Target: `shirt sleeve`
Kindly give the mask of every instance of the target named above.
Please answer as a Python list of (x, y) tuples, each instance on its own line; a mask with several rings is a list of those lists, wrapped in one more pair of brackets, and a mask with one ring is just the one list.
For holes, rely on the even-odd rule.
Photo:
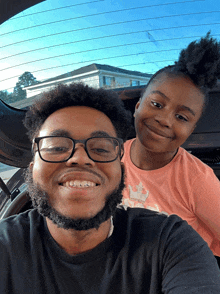
[(219, 249), (219, 253), (220, 251), (220, 193), (220, 182), (212, 170), (208, 168), (206, 173), (198, 175), (194, 181), (191, 187), (194, 201), (192, 204), (195, 215), (199, 218), (204, 225), (204, 231), (206, 227), (210, 230), (214, 237), (217, 242)]
[(190, 294), (194, 293), (201, 294), (220, 294), (220, 272), (215, 258), (207, 244), (196, 231), (184, 221), (180, 220), (174, 222), (175, 215), (168, 218), (168, 225), (169, 229), (162, 234), (162, 239), (160, 243), (160, 251), (163, 255), (161, 256), (162, 260), (162, 293), (167, 294)]
[(10, 256), (8, 251), (7, 250), (6, 246), (2, 244), (1, 239), (1, 235), (0, 237), (0, 257), (1, 255), (0, 264), (0, 293), (8, 294), (10, 293), (14, 293), (11, 290), (12, 281), (10, 263)]

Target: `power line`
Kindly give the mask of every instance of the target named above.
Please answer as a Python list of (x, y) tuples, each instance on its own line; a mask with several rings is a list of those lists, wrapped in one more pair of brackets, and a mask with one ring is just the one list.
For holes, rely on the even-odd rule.
[[(111, 46), (98, 48), (75, 52), (73, 53), (68, 53), (55, 56), (44, 58), (32, 61), (26, 62), (16, 65), (2, 69), (0, 69), (0, 71), (2, 71), (17, 67), (19, 66), (28, 64), (33, 63), (40, 61), (42, 61), (55, 58), (62, 57), (70, 55), (77, 54), (86, 53), (91, 51), (95, 51), (109, 49), (120, 47), (135, 45), (144, 44), (144, 43), (148, 43), (151, 41), (145, 41), (143, 42), (130, 43), (124, 44)], [(171, 49), (167, 50), (162, 50), (147, 52), (145, 53), (153, 53), (166, 51), (181, 50), (179, 49)]]
[[(128, 23), (138, 22), (146, 20), (150, 20), (153, 18), (142, 18), (144, 19), (130, 20), (124, 21), (112, 23), (107, 24), (99, 25), (88, 27), (77, 29), (67, 31), (56, 33), (46, 35), (38, 37), (28, 39), (12, 43), (4, 45), (5, 46), (0, 46), (0, 48), (4, 48), (10, 46), (26, 42), (35, 40), (44, 38), (46, 37), (57, 36), (57, 35), (69, 33), (84, 30), (91, 29), (105, 27), (115, 25), (119, 25), (123, 24)], [(180, 15), (175, 15), (171, 16), (167, 16), (157, 17), (158, 18), (173, 17), (178, 16), (182, 16)], [(185, 14), (188, 15), (197, 14), (199, 13), (191, 13), (189, 14)], [(213, 13), (211, 12), (201, 12), (201, 13), (198, 14), (206, 13)], [(153, 30), (149, 30), (147, 31), (161, 30), (159, 29), (155, 29)], [(220, 11), (216, 11), (219, 12), (220, 12)], [(155, 19), (154, 17), (153, 19)], [(183, 25), (182, 27), (184, 27)], [(7, 58), (6, 56), (5, 58)]]
[(140, 30), (142, 31), (137, 31), (133, 32), (123, 33), (112, 35), (98, 37), (94, 38), (95, 37), (91, 38), (82, 40), (74, 41), (66, 43), (59, 44), (55, 45), (48, 46), (46, 47), (38, 48), (31, 50), (18, 53), (8, 56), (1, 58), (0, 59), (1, 60), (8, 58), (9, 58), (20, 55), (27, 53), (29, 53), (40, 50), (52, 48), (70, 44), (83, 42), (88, 41), (100, 39), (112, 37), (121, 36), (139, 33), (145, 32), (148, 30)]
[[(64, 67), (77, 64), (85, 63), (89, 63), (101, 60), (118, 58), (125, 57), (133, 56), (138, 55), (142, 55), (148, 53), (146, 52), (138, 52), (140, 53), (135, 53), (122, 55), (109, 57), (104, 57), (96, 59), (84, 61), (77, 62), (65, 64), (66, 65), (55, 66), (47, 68), (37, 70), (33, 71), (32, 72), (32, 73), (36, 73), (37, 72), (49, 70), (57, 68)], [(196, 39), (202, 37), (200, 36), (192, 36), (188, 37), (188, 36), (186, 37), (182, 37), (170, 39), (161, 40), (157, 40), (157, 41), (161, 41), (185, 39)], [(1, 82), (5, 82), (4, 81), (19, 77), (18, 75), (16, 76), (15, 76), (1, 80)], [(148, 63), (152, 63), (161, 62), (165, 62), (163, 61), (154, 61), (152, 62), (145, 62)], [(219, 36), (220, 34), (215, 34), (217, 35), (212, 35), (215, 36)]]
[[(90, 4), (96, 2), (101, 2), (106, 0), (96, 0), (94, 1), (81, 3), (72, 5), (66, 6), (50, 9), (37, 12), (23, 15), (22, 16), (18, 16), (11, 19), (11, 20), (18, 19), (18, 18), (30, 16), (47, 12), (49, 12), (57, 10), (64, 9), (72, 7), (81, 5)], [(156, 6), (179, 4), (193, 2), (203, 1), (203, 2), (206, 0), (191, 0), (189, 1), (174, 2), (170, 3), (165, 3), (154, 5), (153, 5), (146, 6), (150, 8)]]
[[(126, 68), (130, 66), (143, 65), (148, 64), (146, 63), (151, 63), (162, 62), (164, 61), (151, 61), (153, 62), (148, 61), (150, 62), (146, 62), (136, 63), (132, 64), (120, 65), (120, 69), (121, 68), (125, 67)], [(165, 60), (166, 62), (169, 61), (170, 62), (174, 60)], [(148, 74), (152, 74), (155, 72), (148, 72)]]
[[(119, 24), (123, 24), (131, 22), (146, 20), (147, 19), (140, 19), (142, 20), (137, 20), (127, 21), (119, 22), (111, 24), (100, 25), (86, 28), (76, 29), (63, 32), (51, 34), (39, 37), (37, 37), (21, 41), (20, 41), (13, 43), (2, 46), (0, 48), (4, 48), (13, 45), (25, 42), (43, 38), (53, 36), (67, 33), (74, 32), (82, 30), (97, 28), (98, 28), (111, 25)], [(11, 56), (7, 56), (3, 58), (1, 59), (3, 59), (14, 56), (16, 55), (9, 55)], [(42, 49), (46, 48), (48, 47), (42, 47)], [(78, 41), (73, 41), (76, 42), (80, 42), (80, 40)], [(56, 45), (54, 46), (60, 46), (58, 45), (60, 44)], [(85, 39), (88, 40), (92, 40), (90, 39)], [(28, 52), (30, 51), (27, 51), (24, 53)], [(40, 47), (39, 51), (41, 49)], [(70, 43), (72, 43), (71, 41)], [(69, 44), (68, 42), (67, 44)], [(22, 52), (21, 54), (23, 54)]]
[(79, 6), (87, 4), (89, 4), (97, 2), (102, 2), (106, 0), (94, 0), (96, 1), (92, 1), (81, 3), (75, 4), (61, 7), (50, 9), (37, 12), (23, 15), (12, 18), (11, 20), (19, 19), (20, 18), (34, 15), (43, 13), (47, 12), (51, 12), (52, 11), (64, 9), (72, 7)]
[[(150, 5), (145, 6), (129, 8), (126, 8), (118, 10), (113, 11), (109, 11), (93, 14), (88, 15), (80, 16), (75, 17), (62, 20), (55, 21), (32, 26), (21, 29), (16, 30), (1, 34), (0, 35), (1, 36), (2, 36), (20, 31), (29, 29), (34, 28), (41, 26), (55, 24), (53, 23), (58, 23), (71, 20), (88, 17), (95, 16), (112, 13), (118, 12), (122, 12), (126, 11), (146, 8), (159, 6), (166, 5), (170, 5), (174, 3), (165, 3), (163, 4), (157, 4), (149, 6)], [(191, 1), (176, 2), (173, 4), (177, 4), (189, 2), (197, 2), (206, 1), (204, 0), (189, 0)], [(212, 13), (215, 12), (214, 10)], [(156, 16), (154, 19), (157, 18)], [(183, 13), (182, 15), (184, 15)], [(187, 13), (186, 15), (188, 15)]]
[[(100, 25), (89, 27), (77, 29), (67, 31), (56, 33), (46, 35), (29, 39), (24, 40), (13, 43), (7, 44), (3, 46), (0, 46), (0, 48), (3, 48), (17, 44), (19, 44), (25, 42), (32, 41), (37, 39), (41, 39), (46, 37), (55, 36), (62, 34), (64, 34), (79, 31), (84, 30), (97, 28), (109, 26), (114, 25), (129, 23), (133, 22), (137, 22), (141, 21), (148, 20), (148, 18), (143, 18), (145, 19), (132, 20), (124, 21), (113, 23), (106, 24)], [(5, 57), (3, 58), (7, 58), (9, 57)]]
[[(1, 58), (0, 59), (0, 60), (16, 56), (21, 55), (23, 54), (32, 52), (47, 49), (57, 47), (65, 45), (87, 41), (100, 39), (105, 38), (113, 37), (123, 35), (133, 34), (142, 32), (153, 31), (151, 30), (142, 30), (144, 31), (140, 31), (124, 33), (113, 35), (104, 36), (93, 38), (81, 40), (64, 43), (54, 45), (38, 48), (31, 50), (25, 51), (11, 55)], [(176, 16), (188, 15), (203, 14), (201, 13), (188, 13), (190, 14), (185, 14), (169, 16), (156, 17), (144, 19), (147, 20), (153, 19), (166, 18)], [(214, 13), (212, 12), (202, 12), (205, 13)], [(157, 29), (155, 30), (159, 30), (161, 29)], [(220, 12), (220, 11), (216, 11), (219, 12)], [(184, 27), (183, 25), (182, 27)]]
[[(17, 67), (23, 65), (33, 63), (40, 61), (56, 58), (65, 56), (77, 54), (84, 53), (88, 52), (101, 50), (127, 46), (136, 45), (152, 42), (150, 41), (142, 41), (144, 42), (128, 43), (124, 44), (98, 48), (86, 50), (82, 51), (74, 52), (52, 56), (45, 58), (35, 60), (22, 63), (5, 68), (4, 69), (0, 69), (0, 71), (2, 71)], [(160, 30), (172, 29), (179, 28), (183, 28), (201, 26), (212, 25), (216, 25), (220, 24), (220, 23), (214, 23), (210, 24), (211, 23), (207, 24), (193, 25), (183, 26), (173, 27), (156, 29), (152, 30), (148, 30), (147, 32), (151, 31)], [(132, 34), (132, 33), (131, 31), (130, 33), (126, 33), (114, 35), (110, 35), (106, 37), (109, 37), (123, 35), (128, 34)], [(5, 57), (0, 59), (0, 60), (4, 59), (17, 55), (18, 55), (22, 53), (17, 53), (17, 54), (10, 56)], [(93, 38), (91, 39), (81, 40), (80, 42), (84, 41), (93, 40), (97, 38)], [(66, 45), (68, 44), (78, 42), (76, 41), (74, 42), (73, 42), (62, 44), (60, 45)], [(139, 31), (133, 32), (134, 33), (146, 32), (146, 30), (144, 31)], [(22, 54), (33, 52), (31, 51), (25, 51), (27, 52), (23, 52)], [(101, 38), (105, 38), (103, 37), (98, 37)], [(39, 49), (34, 49), (37, 50)], [(156, 51), (159, 52), (161, 51)]]
[[(152, 61), (148, 61), (143, 63), (129, 64), (125, 65), (121, 65), (119, 66), (120, 68), (125, 67), (137, 65), (140, 65), (154, 63), (173, 62), (174, 61), (170, 59), (168, 60), (164, 60)], [(106, 57), (106, 58), (90, 60), (90, 62), (99, 61), (99, 60), (115, 58), (119, 57), (123, 57), (135, 55), (145, 54), (145, 52), (141, 53), (137, 53), (128, 55), (117, 56), (107, 58), (109, 57)], [(76, 63), (75, 63), (64, 65), (64, 68), (66, 66), (67, 66), (75, 64), (83, 63), (87, 63), (89, 61), (84, 61)], [(4, 90), (0, 90), (0, 92), (3, 91), (7, 91), (14, 88), (15, 87), (11, 87)], [(54, 67), (48, 68), (46, 70), (62, 67), (63, 67), (63, 66), (58, 66)], [(1, 81), (3, 81), (18, 77), (20, 76), (14, 76), (14, 77), (7, 79)], [(38, 72), (43, 70), (38, 70), (31, 73), (33, 73)], [(150, 72), (149, 74), (151, 74)], [(34, 93), (34, 90), (33, 91)]]

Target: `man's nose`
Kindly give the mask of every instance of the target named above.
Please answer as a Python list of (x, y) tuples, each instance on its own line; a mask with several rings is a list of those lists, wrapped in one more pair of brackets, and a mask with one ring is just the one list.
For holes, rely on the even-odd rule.
[(87, 153), (83, 144), (79, 143), (80, 144), (76, 144), (73, 155), (72, 156), (66, 163), (68, 165), (74, 165), (72, 164), (79, 165), (93, 165), (96, 163), (91, 159), (90, 159)]

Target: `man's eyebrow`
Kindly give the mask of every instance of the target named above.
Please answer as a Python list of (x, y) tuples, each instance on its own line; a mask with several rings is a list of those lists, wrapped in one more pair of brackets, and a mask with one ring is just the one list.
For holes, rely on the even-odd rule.
[[(67, 131), (62, 129), (58, 129), (53, 131), (48, 135), (53, 136), (57, 136), (72, 137), (70, 133)], [(103, 131), (95, 131), (90, 134), (90, 137), (111, 137), (107, 132)]]
[(91, 133), (90, 136), (93, 137), (111, 137), (107, 132), (103, 131), (95, 131)]
[[(163, 93), (157, 90), (150, 92), (153, 94), (158, 94), (167, 100), (170, 100), (170, 98), (168, 97)], [(190, 112), (194, 117), (195, 115), (195, 113), (191, 108), (184, 105), (180, 105), (179, 107)]]
[(49, 133), (51, 134), (48, 135), (53, 136), (59, 136), (70, 137), (70, 133), (67, 131), (62, 129), (58, 129), (56, 130), (55, 130)]

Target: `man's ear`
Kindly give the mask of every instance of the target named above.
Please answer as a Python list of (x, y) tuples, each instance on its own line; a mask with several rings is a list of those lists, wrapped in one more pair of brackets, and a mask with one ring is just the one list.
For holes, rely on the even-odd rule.
[(29, 167), (32, 171), (33, 167), (34, 162), (32, 160), (29, 164)]

